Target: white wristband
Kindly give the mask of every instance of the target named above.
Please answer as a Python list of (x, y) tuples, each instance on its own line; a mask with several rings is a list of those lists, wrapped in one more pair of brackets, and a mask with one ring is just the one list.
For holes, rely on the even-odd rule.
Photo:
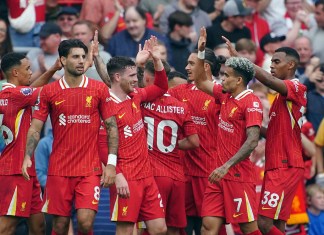
[(206, 59), (205, 58), (205, 50), (203, 51), (199, 51), (198, 49), (198, 56), (197, 57), (202, 60)]
[(117, 156), (114, 154), (109, 154), (108, 156), (108, 160), (107, 165), (112, 165), (116, 167), (117, 163)]

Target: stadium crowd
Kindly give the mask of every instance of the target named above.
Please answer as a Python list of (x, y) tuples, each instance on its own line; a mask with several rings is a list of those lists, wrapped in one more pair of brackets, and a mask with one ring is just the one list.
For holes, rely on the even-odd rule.
[(83, 234), (149, 234), (190, 235), (194, 234), (265, 235), (324, 235), (324, 0), (7, 0), (0, 2), (0, 211), (0, 235)]

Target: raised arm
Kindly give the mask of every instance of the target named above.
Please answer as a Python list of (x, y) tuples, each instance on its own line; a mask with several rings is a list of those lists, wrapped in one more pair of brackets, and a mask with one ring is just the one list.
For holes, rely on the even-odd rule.
[(39, 78), (33, 81), (30, 85), (32, 87), (39, 87), (43, 86), (48, 83), (53, 76), (54, 76), (55, 72), (62, 69), (62, 65), (58, 57), (57, 59), (53, 65), (47, 70), (42, 74), (41, 74)]
[(207, 36), (206, 30), (203, 26), (200, 30), (200, 36), (198, 42), (198, 56), (197, 63), (193, 70), (195, 84), (197, 88), (210, 95), (213, 96), (213, 90), (214, 84), (212, 81), (208, 80), (204, 67), (205, 51)]
[[(286, 96), (287, 94), (287, 88), (283, 80), (281, 80), (271, 75), (271, 74), (264, 70), (260, 67), (254, 64), (255, 74), (256, 79), (258, 80), (266, 86), (276, 91), (282, 95)], [(223, 40), (224, 39), (229, 51), (230, 55), (234, 57), (238, 57), (239, 56), (237, 51), (235, 49), (231, 43), (226, 37), (222, 36)], [(278, 61), (273, 61), (273, 63), (280, 62)]]
[(108, 158), (108, 162), (104, 170), (103, 175), (103, 187), (107, 187), (115, 183), (116, 174), (117, 156), (118, 146), (119, 140), (117, 124), (115, 116), (111, 116), (104, 121), (106, 127), (108, 140), (108, 147), (109, 153)]
[(27, 169), (31, 167), (32, 165), (32, 163), (31, 158), (33, 154), (40, 139), (40, 134), (44, 124), (44, 122), (37, 119), (33, 118), (29, 129), (27, 135), (26, 148), (25, 155), (22, 167), (22, 173), (24, 178), (28, 180), (30, 179), (29, 175), (28, 174)]
[(125, 12), (124, 11), (123, 7), (121, 5), (118, 0), (114, 0), (115, 13), (114, 14), (112, 18), (106, 23), (102, 26), (101, 30), (101, 34), (103, 38), (105, 41), (109, 40), (115, 31), (118, 24), (118, 21), (120, 17), (121, 13)]
[(220, 167), (215, 169), (209, 176), (209, 180), (212, 184), (213, 183), (220, 180), (221, 179), (226, 175), (230, 168), (234, 166), (249, 156), (256, 147), (257, 146), (260, 134), (260, 127), (258, 126), (251, 126), (246, 129), (246, 131), (247, 139), (235, 155), (231, 158), (223, 165)]
[(105, 64), (99, 54), (99, 46), (98, 35), (98, 31), (96, 30), (95, 32), (94, 39), (92, 42), (93, 48), (93, 52), (92, 50), (94, 61), (94, 63), (97, 71), (100, 77), (107, 86), (110, 87), (111, 85), (111, 81)]

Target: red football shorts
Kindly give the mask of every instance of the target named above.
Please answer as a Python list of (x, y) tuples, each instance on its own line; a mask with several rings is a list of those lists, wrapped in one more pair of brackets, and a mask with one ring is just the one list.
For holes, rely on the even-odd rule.
[(189, 216), (201, 216), (201, 211), (204, 194), (208, 181), (208, 177), (200, 177), (190, 176), (186, 175), (185, 193), (185, 197), (186, 215)]
[(117, 194), (115, 185), (110, 187), (110, 201), (111, 221), (118, 221), (131, 222), (146, 221), (165, 217), (162, 199), (155, 181), (152, 175), (152, 177), (142, 179), (133, 181), (128, 181), (128, 184), (130, 192), (130, 198), (126, 199), (120, 198)]
[(50, 214), (62, 216), (71, 216), (71, 211), (74, 200), (75, 209), (91, 209), (97, 211), (100, 195), (100, 176), (95, 175), (93, 176), (70, 177), (56, 176), (48, 176), (46, 185), (44, 201), (44, 205), (42, 209), (43, 212)]
[(256, 194), (256, 185), (253, 183), (248, 183), (228, 180), (224, 179), (215, 184), (208, 183), (204, 196), (202, 208), (202, 217), (212, 216), (215, 217), (222, 217), (226, 219), (226, 223), (242, 223), (251, 222), (256, 220), (257, 209)]
[(185, 182), (177, 181), (172, 179), (168, 177), (154, 177), (160, 193), (162, 197), (163, 204), (165, 209), (165, 213), (166, 223), (168, 227), (182, 228), (186, 227), (186, 223), (185, 200)]
[(25, 180), (22, 175), (10, 175), (6, 176), (0, 176), (0, 196), (1, 200), (0, 207), (0, 216), (8, 215), (13, 216), (24, 217), (28, 217), (33, 214), (41, 213), (42, 203), (42, 198), (40, 185), (36, 177), (31, 176), (29, 181)]
[(262, 189), (261, 194), (261, 200), (258, 213), (263, 216), (276, 220), (280, 220), (287, 221), (289, 218), (293, 199), (295, 195), (298, 184), (302, 178), (304, 173), (304, 168), (281, 168), (265, 171), (264, 180)]

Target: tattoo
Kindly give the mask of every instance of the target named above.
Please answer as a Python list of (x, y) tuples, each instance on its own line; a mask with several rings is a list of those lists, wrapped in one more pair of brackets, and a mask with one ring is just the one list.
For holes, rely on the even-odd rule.
[(95, 66), (98, 73), (101, 78), (105, 84), (109, 87), (111, 86), (111, 81), (107, 71), (106, 66), (101, 57), (99, 56), (95, 56), (94, 59)]
[(235, 165), (243, 160), (248, 157), (257, 146), (260, 134), (260, 127), (256, 126), (251, 126), (253, 127), (248, 127), (246, 131), (247, 137), (246, 141), (244, 143), (238, 151), (227, 163), (230, 167), (234, 166)]
[(40, 133), (31, 127), (30, 127), (28, 131), (27, 138), (26, 151), (25, 155), (30, 157), (32, 156), (37, 145), (40, 139)]
[(143, 79), (144, 75), (144, 68), (140, 67), (137, 67), (137, 71), (138, 85), (141, 89), (142, 88), (144, 87)]
[(113, 116), (105, 120), (105, 124), (107, 132), (108, 141), (108, 145), (109, 153), (117, 155), (119, 140), (118, 129), (116, 120), (115, 116)]

